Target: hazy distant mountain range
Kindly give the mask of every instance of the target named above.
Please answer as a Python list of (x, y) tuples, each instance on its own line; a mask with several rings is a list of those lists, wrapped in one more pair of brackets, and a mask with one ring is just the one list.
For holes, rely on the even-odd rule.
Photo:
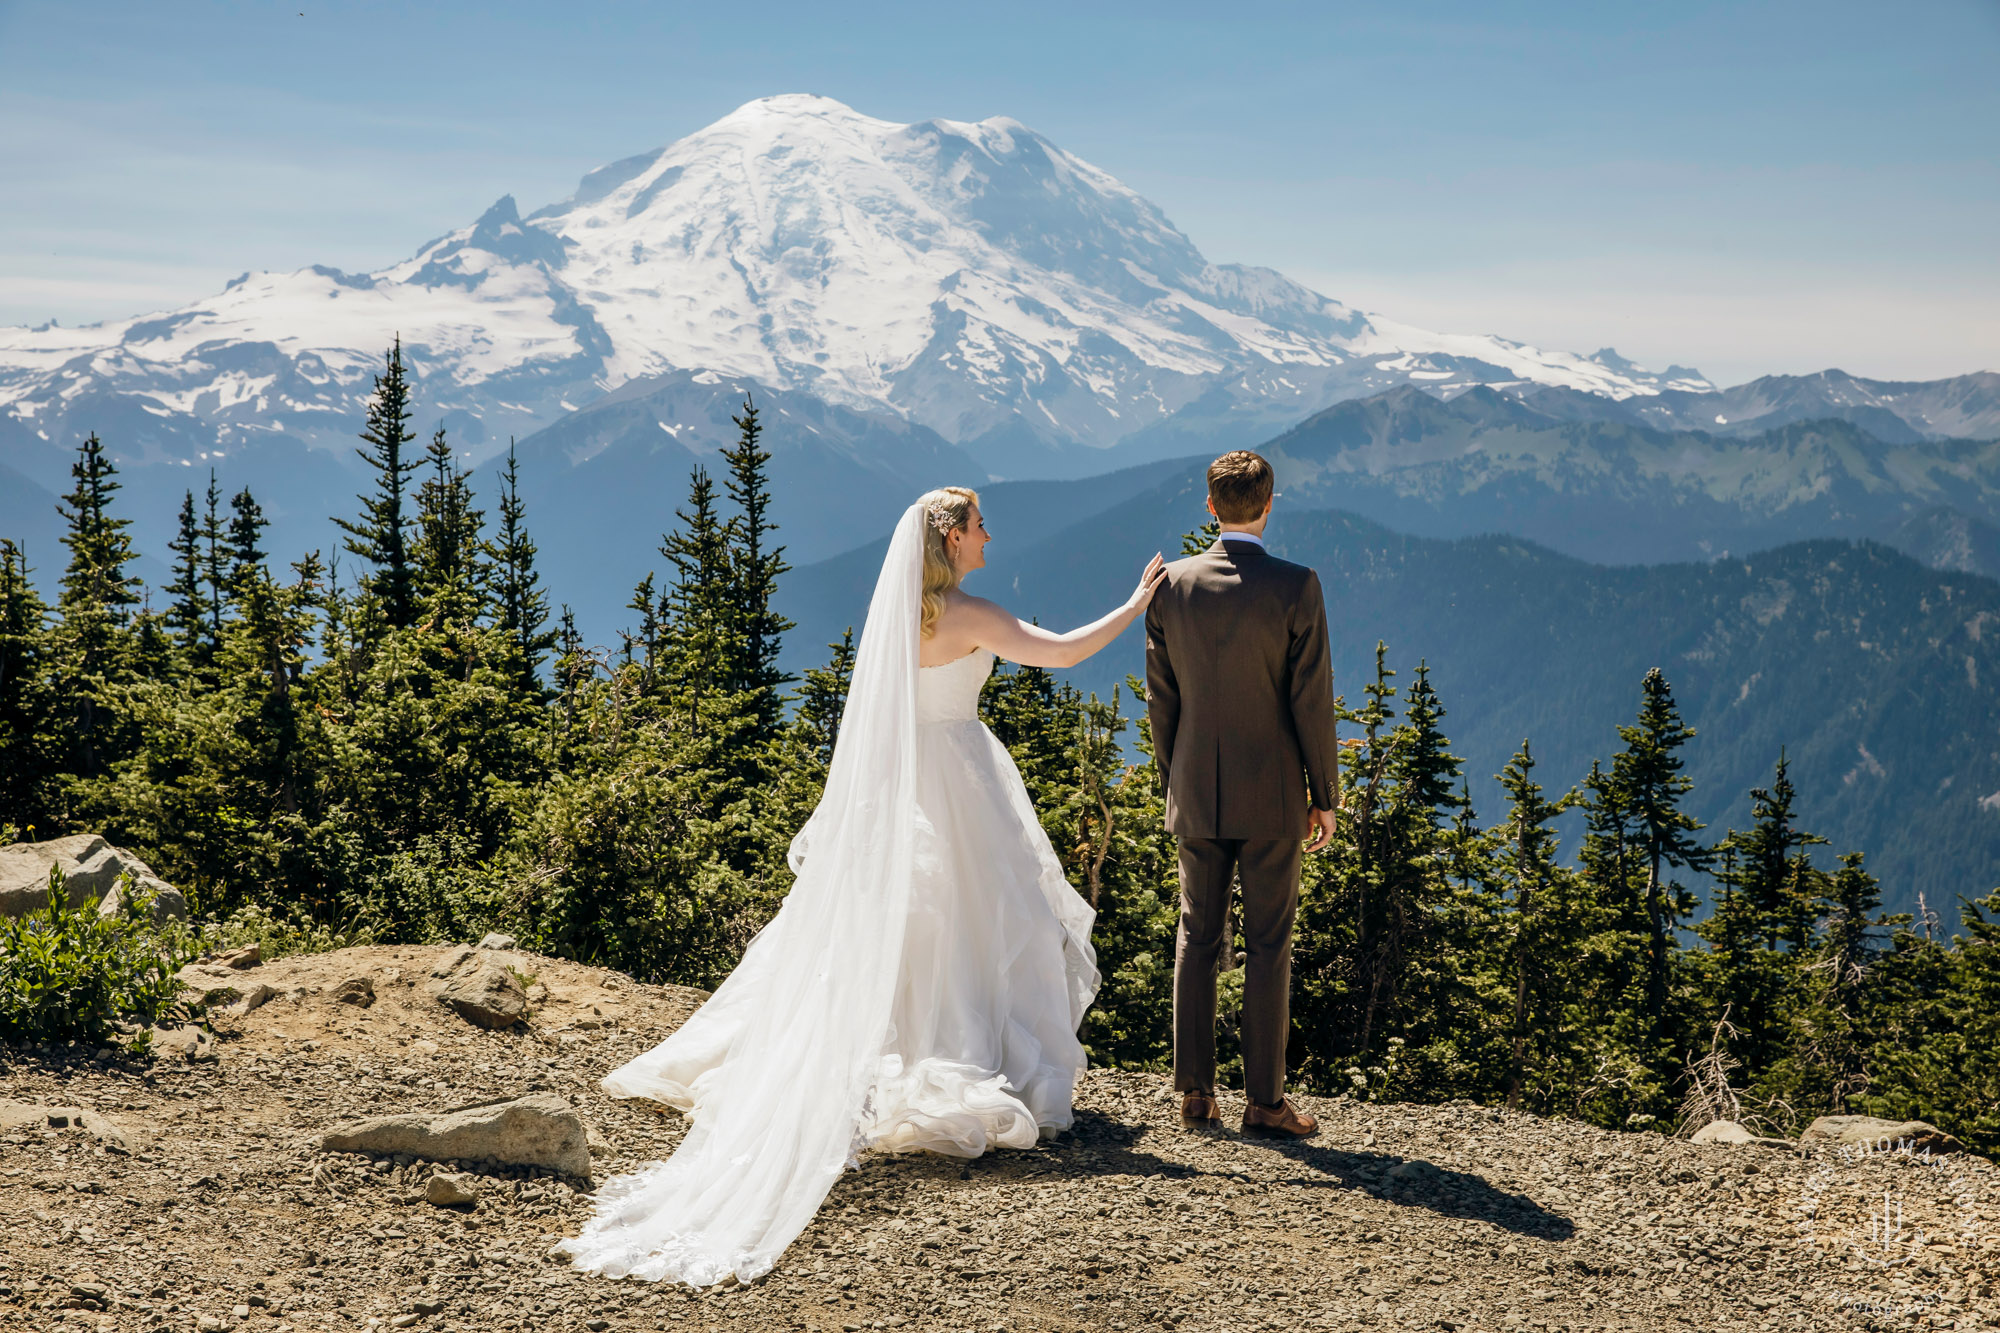
[[(1689, 807), (1715, 831), (1748, 822), (1747, 789), (1766, 782), (1782, 749), (1792, 759), (1802, 823), (1845, 849), (1866, 850), (1894, 909), (1913, 909), (1919, 892), (1952, 923), (1959, 892), (1976, 898), (2000, 884), (2000, 582), (1928, 568), (1881, 545), (1832, 540), (1794, 543), (1747, 558), (1615, 568), (1584, 562), (1510, 535), (1444, 539), (1403, 535), (1347, 512), (1288, 508), (1273, 515), (1272, 549), (1319, 569), (1328, 599), (1337, 688), (1356, 704), (1381, 638), (1403, 685), (1419, 659), (1428, 661), (1483, 819), (1502, 813), (1494, 776), (1523, 738), (1531, 738), (1551, 791), (1565, 787), (1618, 748), (1616, 726), (1632, 720), (1644, 671), (1660, 665), (1699, 736), (1685, 755), (1696, 787)], [(1157, 548), (1172, 556), (1201, 511), (1201, 462), (1174, 469), (1157, 465), (1107, 478), (1094, 513), (1078, 502), (1054, 513), (1033, 485), (1001, 484), (983, 493), (996, 538), (969, 589), (1062, 628), (1101, 615), (1128, 592), (1143, 559)], [(786, 647), (792, 670), (824, 660), (823, 644), (862, 617), (884, 544), (879, 542), (791, 575), (781, 604), (799, 622)], [(1104, 697), (1143, 662), (1136, 628), (1065, 677)]]

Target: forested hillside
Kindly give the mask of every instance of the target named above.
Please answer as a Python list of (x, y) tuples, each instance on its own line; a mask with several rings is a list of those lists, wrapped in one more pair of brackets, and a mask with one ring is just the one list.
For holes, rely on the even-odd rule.
[[(1492, 779), (1524, 738), (1532, 738), (1547, 780), (1567, 787), (1610, 749), (1648, 668), (1664, 669), (1698, 738), (1686, 750), (1690, 813), (1718, 833), (1745, 820), (1747, 795), (1783, 753), (1791, 757), (1802, 817), (1841, 846), (1866, 850), (1895, 910), (1915, 911), (1919, 893), (1950, 924), (1959, 898), (2000, 888), (2000, 584), (1980, 576), (1931, 570), (1881, 545), (1840, 541), (1800, 542), (1739, 560), (1609, 568), (1566, 557), (1516, 537), (1426, 538), (1400, 534), (1346, 513), (1291, 509), (1283, 496), (1268, 531), (1273, 551), (1320, 569), (1334, 638), (1336, 688), (1356, 702), (1380, 640), (1399, 670), (1424, 662), (1454, 715), (1453, 738), (1467, 757), (1473, 802), (1484, 812), (1498, 798)], [(1096, 617), (1125, 594), (1147, 555), (1168, 550), (1202, 517), (1199, 467), (1046, 537), (1009, 541), (1021, 517), (1005, 492), (993, 495), (991, 564), (966, 586), (1044, 624), (1066, 627)], [(801, 625), (792, 652), (838, 634), (863, 605), (880, 546), (797, 572), (781, 590), (780, 605)], [(1101, 698), (1143, 662), (1138, 629), (1064, 677)]]

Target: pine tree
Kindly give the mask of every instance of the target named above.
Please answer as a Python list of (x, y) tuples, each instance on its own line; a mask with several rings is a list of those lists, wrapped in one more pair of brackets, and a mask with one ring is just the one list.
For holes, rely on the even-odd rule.
[(806, 670), (794, 724), (809, 752), (815, 755), (822, 766), (830, 764), (851, 679), (854, 661), (853, 629), (849, 626), (839, 641), (828, 644), (831, 654), (826, 666)]
[(199, 538), (203, 548), (200, 559), (205, 601), (210, 621), (208, 638), (212, 654), (220, 651), (223, 632), (224, 614), (228, 600), (227, 538), (219, 507), (221, 498), (216, 472), (211, 468)]
[(753, 401), (746, 395), (742, 417), (731, 417), (740, 432), (735, 444), (722, 452), (730, 470), (726, 490), (737, 511), (730, 524), (728, 604), (734, 620), (733, 635), (736, 646), (724, 688), (746, 694), (755, 729), (747, 739), (753, 744), (765, 744), (777, 734), (782, 706), (781, 688), (792, 678), (777, 666), (783, 633), (794, 626), (772, 607), (779, 580), (788, 569), (782, 547), (770, 544), (777, 526), (769, 517), (770, 495), (767, 469), (772, 455), (760, 445), (761, 428)]
[(197, 671), (205, 670), (212, 664), (216, 647), (208, 592), (203, 581), (205, 551), (193, 494), (190, 489), (185, 495), (179, 518), (178, 536), (167, 544), (174, 556), (173, 579), (166, 590), (173, 600), (166, 619), (174, 631), (183, 654)]
[(1737, 1031), (1731, 1050), (1755, 1078), (1776, 1063), (1791, 1040), (1791, 1007), (1797, 1000), (1811, 934), (1825, 903), (1826, 877), (1812, 865), (1807, 848), (1827, 840), (1796, 828), (1793, 821), (1794, 790), (1786, 757), (1780, 756), (1772, 786), (1751, 791), (1753, 822), (1748, 832), (1730, 831), (1714, 849), (1723, 864), (1717, 878), (1723, 892), (1710, 919), (1698, 929), (1713, 947), (1707, 998), (1713, 1014), (1727, 1010)]
[(731, 593), (730, 529), (717, 511), (714, 483), (704, 468), (697, 467), (691, 475), (688, 508), (676, 512), (677, 529), (663, 536), (660, 551), (673, 567), (673, 582), (665, 594), (667, 633), (667, 674), (680, 689), (685, 726), (690, 735), (701, 735), (709, 719), (704, 710), (726, 691), (735, 677), (730, 665), (741, 651), (734, 632), (740, 622), (729, 600)]
[(1699, 905), (1690, 891), (1668, 876), (1672, 869), (1704, 870), (1712, 859), (1709, 850), (1691, 836), (1704, 826), (1681, 809), (1680, 801), (1694, 786), (1682, 773), (1683, 762), (1677, 751), (1697, 733), (1681, 721), (1665, 676), (1655, 667), (1644, 677), (1638, 721), (1618, 728), (1624, 748), (1614, 759), (1610, 781), (1617, 794), (1631, 848), (1644, 875), (1644, 901), (1649, 941), (1645, 964), (1645, 1000), (1657, 1040), (1669, 1032), (1669, 997), (1674, 931)]
[(419, 465), (418, 459), (404, 459), (402, 447), (416, 438), (407, 428), (411, 415), (411, 395), (398, 338), (386, 356), (385, 372), (377, 377), (362, 438), (368, 447), (356, 452), (376, 472), (375, 494), (360, 497), (364, 509), (358, 521), (334, 520), (349, 535), (344, 548), (371, 566), (362, 586), (380, 602), (385, 623), (392, 628), (407, 628), (416, 621), (416, 590), (407, 545), (409, 522), (404, 506), (405, 480)]
[[(1533, 778), (1535, 760), (1526, 738), (1498, 778), (1511, 803), (1497, 857), (1512, 894), (1514, 994), (1506, 1097), (1509, 1108), (1520, 1109), (1533, 1062), (1546, 1081), (1562, 1080), (1569, 1055), (1564, 1010), (1573, 994), (1565, 984), (1581, 934), (1574, 913), (1573, 877), (1559, 862), (1555, 820), (1575, 801), (1574, 791), (1550, 802)], [(1546, 1098), (1537, 1098), (1536, 1110), (1547, 1110)]]
[(535, 567), (537, 548), (525, 527), (525, 507), (519, 492), (517, 462), (511, 441), (502, 483), (497, 540), (487, 548), (494, 573), (491, 595), (495, 605), (495, 625), (511, 645), (518, 693), (524, 701), (539, 703), (544, 695), (540, 674), (542, 664), (557, 642), (557, 634), (548, 626), (549, 602)]
[(232, 598), (240, 598), (253, 579), (263, 573), (267, 556), (261, 544), (263, 530), (269, 525), (251, 491), (246, 487), (231, 500), (232, 513), (228, 526), (225, 547), (229, 555), (228, 588)]
[(139, 603), (135, 579), (126, 571), (135, 554), (127, 531), (130, 521), (113, 515), (109, 502), (120, 486), (100, 440), (93, 432), (80, 447), (72, 472), (76, 486), (58, 509), (69, 525), (63, 540), (71, 555), (61, 582), (62, 695), (68, 719), (75, 774), (90, 779), (104, 774), (110, 762), (117, 691), (132, 675), (129, 609)]
[(4, 839), (31, 838), (54, 822), (55, 800), (52, 784), (60, 759), (57, 738), (50, 732), (52, 639), (47, 624), (47, 608), (32, 585), (29, 568), (19, 546), (11, 540), (0, 540), (0, 829), (11, 827), (16, 831)]
[(468, 474), (458, 468), (442, 425), (434, 433), (424, 456), (431, 472), (419, 488), (412, 566), (415, 591), (431, 616), (464, 625), (476, 619), (484, 596), (483, 512), (474, 508)]

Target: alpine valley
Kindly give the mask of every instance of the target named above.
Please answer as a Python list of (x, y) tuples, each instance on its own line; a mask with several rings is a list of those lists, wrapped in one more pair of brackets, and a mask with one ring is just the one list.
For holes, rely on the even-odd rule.
[[(1794, 756), (1807, 824), (1872, 856), (1894, 904), (1991, 890), (2000, 860), (2000, 729), (1990, 697), (2000, 672), (1984, 637), (1999, 630), (2000, 373), (1895, 383), (1830, 371), (1720, 388), (1689, 368), (1643, 369), (1608, 349), (1581, 356), (1486, 335), (1433, 333), (1343, 305), (1267, 269), (1212, 263), (1141, 195), (1012, 119), (886, 123), (819, 96), (759, 99), (673, 144), (590, 171), (570, 198), (523, 215), (511, 197), (382, 271), (247, 272), (204, 301), (96, 326), (0, 329), (0, 535), (22, 541), (45, 586), (61, 567), (57, 505), (80, 440), (96, 432), (117, 465), (146, 580), (157, 588), (184, 490), (251, 488), (270, 518), (274, 557), (341, 549), (333, 521), (369, 483), (352, 450), (385, 350), (398, 338), (414, 377), (419, 430), (444, 429), (489, 507), (510, 441), (547, 581), (590, 640), (613, 642), (697, 465), (712, 469), (747, 395), (757, 402), (772, 455), (773, 515), (796, 571), (783, 586), (794, 670), (860, 615), (879, 533), (916, 491), (951, 480), (985, 486), (999, 543), (983, 589), (1049, 624), (1101, 612), (1150, 553), (1199, 523), (1198, 464), (1226, 447), (1262, 446), (1280, 469), (1279, 547), (1322, 568), (1341, 643), (1341, 685), (1352, 695), (1378, 635), (1400, 669), (1428, 657), (1479, 781), (1528, 734), (1561, 786), (1614, 746), (1646, 665), (1667, 668), (1696, 727), (1702, 818), (1725, 823), (1784, 747)], [(1128, 640), (1075, 676), (1101, 692), (1138, 663)]]

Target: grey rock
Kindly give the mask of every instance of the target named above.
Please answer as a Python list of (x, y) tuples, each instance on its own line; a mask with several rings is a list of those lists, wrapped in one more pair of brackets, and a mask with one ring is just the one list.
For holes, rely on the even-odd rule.
[(515, 937), (502, 933), (494, 932), (486, 935), (480, 940), (477, 947), (482, 950), (496, 950), (503, 951), (516, 949), (517, 945)]
[(468, 1173), (438, 1172), (431, 1176), (426, 1189), (425, 1198), (431, 1204), (444, 1207), (476, 1205), (479, 1195), (476, 1177)]
[(247, 983), (237, 1001), (230, 1006), (230, 1010), (239, 1015), (248, 1013), (260, 1007), (276, 996), (277, 992), (272, 986), (259, 982)]
[(233, 949), (223, 951), (201, 960), (204, 965), (217, 969), (245, 970), (262, 965), (261, 945), (253, 943)]
[(10, 1100), (0, 1100), (0, 1131), (27, 1128), (75, 1128), (89, 1134), (108, 1150), (123, 1154), (131, 1153), (133, 1143), (140, 1135), (139, 1127), (122, 1125), (94, 1109), (74, 1106), (42, 1106)]
[(528, 1008), (527, 994), (518, 978), (503, 963), (485, 956), (478, 965), (465, 967), (435, 987), (433, 993), (437, 999), (467, 1020), (485, 1028), (497, 1029), (511, 1026), (524, 1018)]
[(364, 975), (345, 979), (333, 988), (332, 997), (336, 1002), (366, 1008), (374, 1003), (375, 995), (372, 980)]
[(432, 968), (431, 975), (435, 978), (450, 977), (476, 956), (476, 950), (470, 945), (458, 945), (442, 954)]
[(115, 890), (120, 874), (130, 874), (137, 886), (154, 894), (154, 919), (187, 919), (185, 898), (132, 853), (114, 847), (98, 834), (80, 834), (58, 839), (0, 847), (0, 914), (16, 918), (47, 905), (50, 870), (57, 865), (62, 868), (71, 907), (97, 901), (100, 915), (116, 915), (122, 908), (122, 896)]
[(1790, 1149), (1796, 1146), (1789, 1140), (1758, 1135), (1739, 1123), (1734, 1121), (1718, 1120), (1701, 1127), (1690, 1136), (1690, 1142), (1698, 1144), (1735, 1145)]
[(232, 1003), (241, 998), (246, 986), (239, 973), (201, 964), (191, 964), (182, 968), (175, 976), (183, 988), (183, 998), (203, 1007), (216, 1007)]
[(577, 1177), (588, 1177), (590, 1164), (585, 1127), (569, 1104), (554, 1093), (537, 1093), (522, 1097), (483, 1102), (436, 1113), (410, 1113), (368, 1118), (338, 1127), (322, 1136), (321, 1145), (325, 1150), (385, 1154), (404, 1153), (430, 1161), (491, 1160), (511, 1165), (541, 1166)]
[(1963, 1146), (1956, 1138), (1928, 1122), (1914, 1120), (1897, 1122), (1873, 1117), (1852, 1115), (1848, 1116), (1823, 1116), (1816, 1119), (1801, 1136), (1800, 1146), (1862, 1147), (1878, 1151), (1904, 1150), (1937, 1153), (1959, 1151)]
[(152, 1028), (151, 1050), (158, 1056), (177, 1058), (193, 1063), (213, 1061), (217, 1058), (214, 1040), (199, 1028), (189, 1025), (170, 1029)]

